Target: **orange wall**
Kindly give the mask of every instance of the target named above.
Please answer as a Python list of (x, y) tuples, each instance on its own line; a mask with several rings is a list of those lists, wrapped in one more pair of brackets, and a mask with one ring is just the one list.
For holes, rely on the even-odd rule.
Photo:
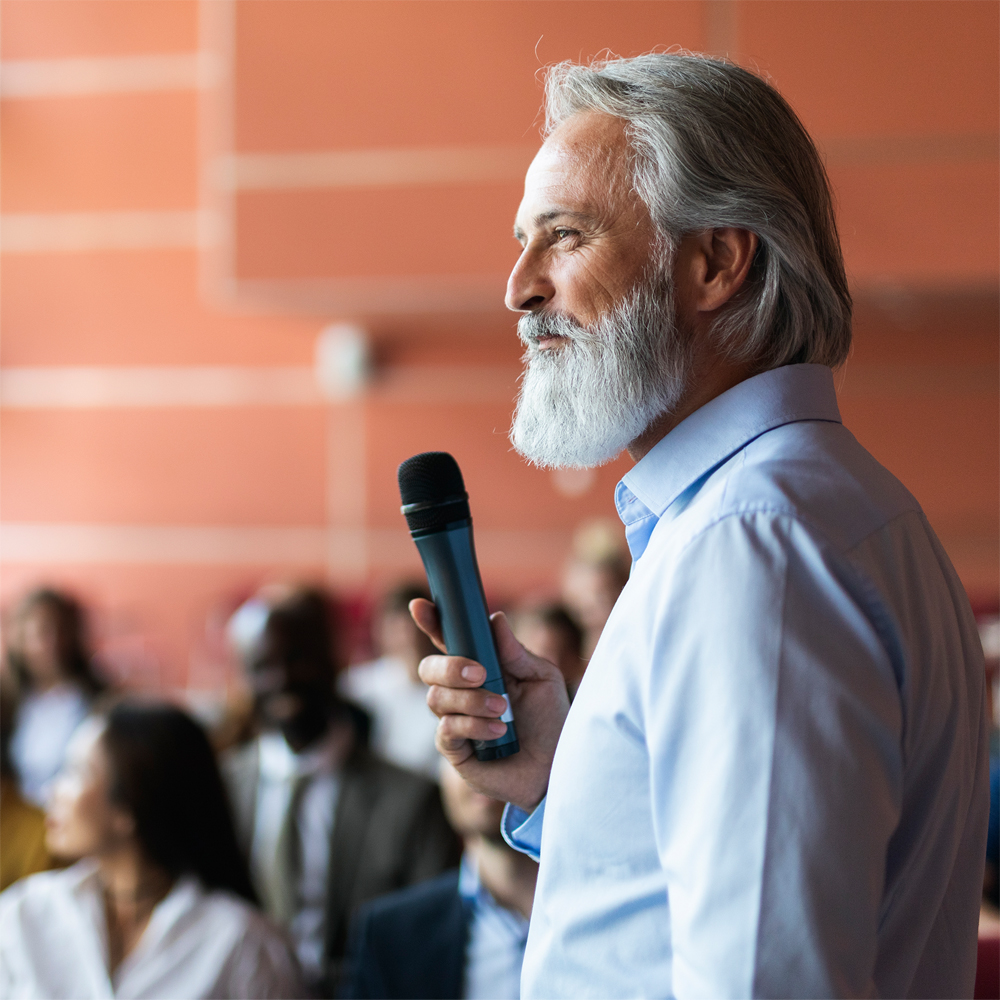
[[(613, 512), (612, 488), (627, 462), (599, 470), (581, 495), (568, 496), (557, 477), (525, 466), (506, 442), (520, 353), (500, 296), (517, 248), (509, 236), (523, 168), (537, 145), (538, 66), (555, 60), (673, 45), (723, 53), (767, 73), (800, 114), (826, 157), (839, 206), (842, 241), (858, 305), (855, 354), (838, 379), (847, 426), (920, 498), (974, 598), (992, 601), (998, 591), (998, 149), (1000, 3), (960, 2), (630, 2), (437, 2), (230, 0), (1, 0), (3, 217), (0, 484), (0, 601), (43, 579), (71, 586), (93, 603), (101, 646), (117, 671), (138, 685), (212, 687), (225, 676), (219, 626), (226, 610), (265, 578), (324, 578), (346, 591), (375, 588), (418, 565), (398, 512), (394, 466), (413, 452), (441, 447), (457, 454), (472, 493), (487, 587), (500, 596), (552, 585), (575, 523)], [(360, 321), (371, 335), (376, 365), (372, 387), (359, 399), (327, 404), (310, 380), (315, 337), (328, 322)]]

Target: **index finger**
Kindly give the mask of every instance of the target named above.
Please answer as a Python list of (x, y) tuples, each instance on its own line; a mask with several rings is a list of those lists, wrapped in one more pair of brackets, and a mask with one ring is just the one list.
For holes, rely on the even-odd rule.
[(413, 621), (421, 631), (428, 636), (436, 647), (443, 653), (447, 653), (440, 621), (440, 617), (436, 607), (432, 602), (422, 598), (416, 598), (409, 603), (408, 608)]
[(480, 664), (465, 657), (432, 655), (423, 659), (420, 663), (418, 672), (421, 679), (426, 685), (465, 689), (481, 687), (486, 677), (486, 669)]

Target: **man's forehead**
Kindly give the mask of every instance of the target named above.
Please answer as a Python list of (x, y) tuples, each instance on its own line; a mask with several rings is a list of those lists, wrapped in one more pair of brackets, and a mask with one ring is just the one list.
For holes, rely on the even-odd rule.
[(625, 123), (622, 119), (595, 111), (583, 111), (572, 115), (560, 124), (547, 138), (542, 147), (559, 147), (572, 155), (584, 160), (599, 162), (605, 161), (609, 155), (616, 160), (627, 155), (628, 145)]
[(616, 200), (621, 191), (621, 182), (626, 167), (629, 149), (623, 122), (610, 116), (588, 112), (575, 115), (561, 125), (548, 137), (529, 167), (525, 183), (525, 196), (518, 213), (518, 227), (544, 224), (560, 216), (572, 216), (581, 221), (593, 220), (602, 214), (609, 201)]

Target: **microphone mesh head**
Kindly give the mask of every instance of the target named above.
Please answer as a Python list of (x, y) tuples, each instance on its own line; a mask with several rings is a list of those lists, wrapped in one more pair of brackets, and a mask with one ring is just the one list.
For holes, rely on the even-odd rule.
[(413, 456), (400, 464), (397, 473), (401, 499), (404, 505), (419, 503), (435, 503), (464, 494), (465, 486), (459, 466), (451, 454), (444, 452), (427, 452)]
[[(426, 452), (409, 458), (398, 466), (397, 477), (405, 516), (411, 531), (440, 530), (446, 525), (471, 517), (462, 474), (454, 458), (446, 452)], [(408, 505), (422, 505), (420, 510), (407, 510)]]

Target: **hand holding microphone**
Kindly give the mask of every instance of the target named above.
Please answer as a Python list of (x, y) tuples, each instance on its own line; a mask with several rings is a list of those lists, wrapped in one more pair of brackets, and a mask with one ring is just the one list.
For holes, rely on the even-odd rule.
[(445, 453), (424, 453), (400, 465), (399, 478), (403, 510), (425, 566), (434, 602), (414, 601), (410, 610), (416, 623), (446, 655), (427, 657), (420, 665), (420, 676), (429, 685), (428, 704), (441, 720), (437, 737), (438, 749), (474, 787), (486, 794), (532, 810), (545, 794), (551, 762), (569, 703), (562, 675), (554, 665), (527, 652), (514, 637), (502, 613), (488, 620), (473, 547), (469, 506), (460, 470), (452, 457)]

